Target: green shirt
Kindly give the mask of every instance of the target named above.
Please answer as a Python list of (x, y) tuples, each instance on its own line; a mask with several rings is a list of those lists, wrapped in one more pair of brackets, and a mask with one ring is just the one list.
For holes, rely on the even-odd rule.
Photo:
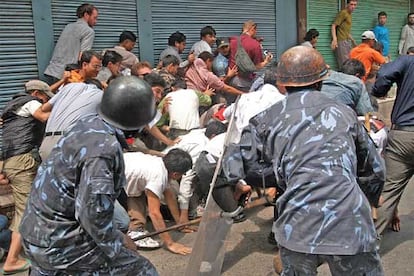
[(338, 13), (334, 22), (335, 25), (337, 25), (336, 31), (337, 35), (337, 41), (340, 41), (347, 40), (349, 37), (352, 25), (352, 17), (351, 13), (349, 13), (347, 9), (343, 9)]

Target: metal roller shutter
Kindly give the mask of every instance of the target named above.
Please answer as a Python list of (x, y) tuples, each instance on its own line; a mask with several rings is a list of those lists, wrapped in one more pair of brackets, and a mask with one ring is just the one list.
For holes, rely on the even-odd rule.
[(217, 0), (195, 1), (189, 0), (151, 0), (152, 21), (154, 48), (154, 61), (158, 62), (160, 52), (166, 48), (170, 34), (178, 30), (186, 35), (187, 39), (187, 46), (185, 50), (185, 56), (194, 42), (199, 41), (199, 33), (201, 28), (207, 25), (211, 25), (215, 28), (218, 37), (234, 36), (240, 33), (243, 22), (251, 19), (258, 23), (258, 37), (264, 37), (263, 48), (276, 54), (276, 9), (275, 0), (262, 0), (250, 2), (241, 2), (237, 0), (229, 0), (227, 1)]
[(29, 80), (38, 78), (34, 29), (32, 15), (31, 1), (23, 0), (17, 1), (0, 1), (0, 60), (1, 64), (0, 71), (0, 110), (3, 110), (4, 105), (11, 99), (11, 96), (24, 90), (24, 83)]
[[(96, 1), (87, 1), (97, 7), (99, 12), (97, 24), (94, 28), (95, 32), (95, 38), (93, 48), (93, 50), (100, 51), (107, 48), (111, 48), (118, 43), (120, 33), (124, 30), (129, 30), (133, 32), (138, 36), (138, 22), (136, 0), (117, 0), (119, 1), (104, 0)], [(52, 11), (54, 35), (55, 44), (58, 39), (64, 27), (68, 24), (77, 20), (76, 11), (78, 6), (84, 3), (83, 1), (52, 0)], [(132, 52), (139, 57), (139, 45), (138, 42)]]
[(390, 38), (390, 54), (392, 59), (396, 58), (398, 54), (398, 47), (400, 36), (402, 26), (406, 24), (406, 19), (407, 15), (410, 11), (410, 0), (396, 0), (382, 1), (380, 6), (376, 0), (366, 0), (364, 1), (358, 1), (358, 5), (356, 9), (353, 13), (353, 17), (352, 34), (356, 42), (360, 43), (361, 39), (360, 38), (362, 32), (373, 28), (377, 23), (377, 13), (384, 10), (387, 14), (387, 23), (386, 25), (389, 30)]
[(329, 64), (332, 69), (337, 69), (337, 65), (334, 53), (331, 49), (331, 43), (332, 39), (331, 32), (331, 25), (340, 9), (339, 2), (338, 0), (307, 0), (307, 29), (315, 28), (319, 31), (320, 35), (316, 47), (318, 51), (322, 54), (324, 58), (326, 63)]
[[(29, 80), (38, 78), (34, 29), (32, 17), (32, 12), (31, 1), (25, 0), (16, 0), (12, 1), (1, 1), (0, 4), (0, 94), (0, 115), (5, 105), (11, 98), (16, 93), (24, 91), (24, 83)], [(1, 153), (2, 140), (0, 138), (0, 151)], [(2, 137), (1, 126), (0, 128), (0, 137)]]

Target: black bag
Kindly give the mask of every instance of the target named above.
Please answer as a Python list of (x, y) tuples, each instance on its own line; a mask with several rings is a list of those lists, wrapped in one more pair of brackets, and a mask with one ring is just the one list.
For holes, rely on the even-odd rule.
[(237, 51), (235, 55), (235, 62), (237, 66), (239, 71), (243, 73), (251, 73), (256, 71), (257, 70), (255, 65), (249, 56), (244, 48), (242, 47), (240, 37), (238, 37)]

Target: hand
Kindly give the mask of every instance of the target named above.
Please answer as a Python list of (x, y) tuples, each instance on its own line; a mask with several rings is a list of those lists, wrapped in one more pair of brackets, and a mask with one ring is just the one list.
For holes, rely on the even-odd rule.
[(191, 253), (192, 251), (192, 249), (179, 243), (173, 242), (169, 245), (167, 245), (167, 249), (173, 253), (183, 255), (187, 255)]
[(191, 233), (196, 232), (198, 231), (198, 227), (196, 226), (185, 226), (177, 230), (180, 231), (182, 233)]
[(269, 52), (265, 57), (265, 60), (264, 60), (266, 64), (270, 62), (273, 58), (273, 54)]
[(136, 251), (137, 247), (133, 240), (127, 235), (124, 234), (124, 238), (123, 243), (125, 247), (131, 250)]
[(179, 143), (182, 139), (181, 137), (177, 137), (177, 138), (173, 140), (174, 145)]
[(215, 89), (211, 88), (208, 86), (207, 86), (206, 90), (202, 93), (205, 94), (209, 96), (215, 95)]
[(229, 66), (228, 71), (226, 77), (230, 79), (231, 78), (237, 75), (238, 73), (238, 69), (236, 65), (234, 65), (234, 66), (230, 68)]
[(333, 39), (331, 43), (331, 49), (334, 50), (338, 47), (337, 40), (335, 39)]
[(64, 71), (62, 79), (64, 82), (65, 84), (71, 76), (71, 71)]
[(189, 63), (193, 63), (195, 60), (195, 56), (193, 52), (191, 52), (188, 57), (188, 59)]

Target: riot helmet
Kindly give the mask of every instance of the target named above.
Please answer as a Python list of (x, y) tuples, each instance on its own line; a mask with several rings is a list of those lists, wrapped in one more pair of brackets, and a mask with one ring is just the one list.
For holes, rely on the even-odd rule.
[(328, 68), (321, 54), (316, 50), (310, 47), (302, 46), (296, 46), (289, 49), (283, 53), (278, 64), (277, 71), (277, 83), (287, 87), (301, 87), (310, 85), (318, 82), (327, 77), (328, 72)]
[(110, 83), (103, 95), (102, 100), (98, 108), (98, 113), (105, 121), (118, 128), (124, 130), (137, 130), (152, 120), (156, 116), (155, 102), (151, 87), (144, 81), (135, 76), (120, 76), (110, 82)]

